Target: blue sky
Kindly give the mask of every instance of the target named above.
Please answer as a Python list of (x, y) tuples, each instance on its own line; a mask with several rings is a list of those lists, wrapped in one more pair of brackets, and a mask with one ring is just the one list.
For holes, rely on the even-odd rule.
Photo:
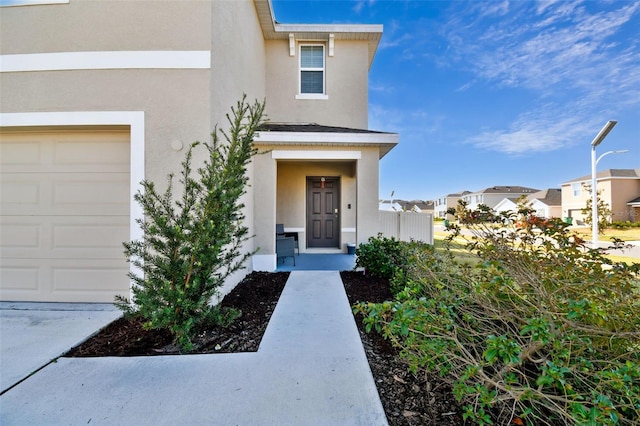
[(629, 153), (605, 156), (598, 164), (598, 171), (613, 168), (640, 168), (640, 2), (620, 1), (472, 1), (435, 1), (373, 0), (331, 1), (272, 0), (275, 16), (280, 23), (345, 23), (384, 24), (384, 33), (369, 74), (369, 129), (400, 133), (400, 144), (380, 162), (380, 197), (410, 199), (434, 199), (445, 194), (467, 190), (474, 191), (497, 185), (521, 185), (540, 189), (557, 188), (564, 182), (591, 173), (590, 143), (607, 121), (613, 119), (619, 122), (596, 151), (599, 155), (609, 150), (629, 149)]

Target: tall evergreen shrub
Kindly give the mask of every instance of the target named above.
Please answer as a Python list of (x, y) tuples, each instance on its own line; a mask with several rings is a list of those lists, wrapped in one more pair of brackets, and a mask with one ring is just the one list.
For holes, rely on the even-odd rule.
[[(247, 167), (256, 151), (253, 145), (254, 135), (264, 116), (264, 102), (249, 105), (244, 95), (227, 116), (229, 127), (227, 132), (215, 126), (210, 143), (194, 142), (187, 151), (183, 161), (180, 180), (182, 194), (174, 198), (173, 174), (168, 175), (168, 186), (164, 193), (158, 192), (154, 183), (146, 180), (142, 182), (142, 189), (134, 197), (144, 211), (144, 218), (137, 221), (144, 234), (143, 239), (124, 243), (126, 257), (140, 272), (128, 274), (133, 283), (133, 301), (116, 297), (116, 305), (126, 313), (141, 316), (145, 321), (145, 326), (151, 329), (168, 329), (174, 334), (176, 343), (186, 350), (193, 348), (192, 339), (202, 324), (224, 318), (219, 309), (209, 304), (227, 277), (244, 267), (244, 263), (252, 253), (242, 252), (242, 246), (248, 239), (248, 229), (243, 223), (245, 218), (241, 198), (246, 192), (247, 180)], [(208, 155), (203, 166), (196, 171), (192, 170), (193, 150), (205, 148)]]

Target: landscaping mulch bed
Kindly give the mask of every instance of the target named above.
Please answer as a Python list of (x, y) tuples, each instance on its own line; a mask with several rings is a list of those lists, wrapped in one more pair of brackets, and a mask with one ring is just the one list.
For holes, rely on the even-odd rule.
[[(288, 278), (289, 272), (270, 273), (264, 272), (253, 272), (224, 297), (221, 303), (222, 307), (234, 307), (242, 311), (242, 315), (228, 327), (215, 327), (202, 332), (194, 340), (195, 348), (191, 353), (203, 354), (214, 353), (256, 352), (265, 330)], [(165, 330), (145, 330), (142, 326), (143, 320), (122, 318), (112, 323), (96, 335), (68, 352), (65, 357), (131, 356), (176, 354), (180, 352), (173, 344), (171, 334)]]
[[(464, 423), (458, 405), (452, 395), (450, 387), (436, 375), (413, 374), (408, 371), (405, 363), (399, 358), (397, 349), (375, 332), (365, 333), (361, 318), (356, 318), (360, 334), (386, 415), (391, 426), (410, 425), (459, 425)], [(219, 327), (206, 330), (195, 339), (196, 349), (190, 353), (221, 353), (257, 351), (259, 344), (288, 277), (288, 272), (274, 273), (252, 272), (224, 298), (221, 305), (240, 309), (243, 315), (227, 328)], [(165, 331), (143, 329), (142, 321), (122, 318), (114, 322), (85, 342), (69, 351), (65, 356), (72, 357), (163, 355), (179, 353), (173, 344), (171, 335)], [(360, 301), (371, 302), (380, 302), (391, 299), (388, 281), (373, 279), (360, 272), (350, 271), (341, 273), (350, 304)]]
[[(419, 425), (450, 426), (464, 424), (459, 406), (452, 394), (451, 387), (435, 374), (414, 374), (408, 371), (407, 365), (399, 356), (399, 351), (380, 335), (374, 331), (366, 333), (361, 317), (355, 316), (361, 338), (388, 421), (391, 426)], [(381, 303), (392, 298), (389, 283), (384, 280), (375, 279), (360, 272), (340, 272), (350, 304), (361, 302)]]

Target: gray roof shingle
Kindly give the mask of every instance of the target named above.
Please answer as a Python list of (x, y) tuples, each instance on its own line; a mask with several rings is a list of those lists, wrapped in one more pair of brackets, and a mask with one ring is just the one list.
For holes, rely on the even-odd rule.
[(391, 133), (370, 130), (366, 129), (360, 129), (331, 126), (322, 125), (315, 123), (265, 123), (258, 128), (258, 131), (269, 132), (267, 131), (282, 132), (297, 132), (304, 133), (308, 132), (325, 133), (366, 133), (387, 134)]

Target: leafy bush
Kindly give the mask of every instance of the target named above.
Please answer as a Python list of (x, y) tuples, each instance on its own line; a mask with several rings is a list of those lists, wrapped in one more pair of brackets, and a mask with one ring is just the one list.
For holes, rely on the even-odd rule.
[(379, 278), (392, 279), (397, 269), (403, 267), (408, 263), (406, 248), (404, 243), (392, 237), (391, 238), (383, 237), (381, 233), (376, 237), (370, 237), (367, 243), (360, 244), (355, 250), (356, 258), (356, 262), (355, 266), (364, 268), (366, 273)]
[[(135, 199), (143, 209), (144, 219), (138, 221), (145, 237), (141, 240), (124, 243), (125, 253), (130, 263), (137, 267), (142, 274), (128, 274), (134, 283), (132, 301), (119, 297), (115, 304), (127, 314), (143, 316), (147, 328), (167, 328), (174, 334), (176, 343), (186, 350), (192, 348), (192, 338), (201, 326), (210, 322), (227, 323), (238, 316), (238, 312), (224, 312), (209, 304), (228, 276), (242, 268), (250, 253), (241, 253), (242, 245), (248, 238), (248, 229), (243, 224), (243, 205), (239, 200), (244, 194), (247, 181), (246, 169), (255, 151), (253, 144), (254, 134), (263, 117), (264, 103), (246, 104), (244, 96), (227, 117), (230, 126), (228, 133), (215, 127), (210, 144), (194, 143), (186, 153), (180, 179), (182, 194), (176, 201), (173, 196), (173, 174), (168, 175), (168, 186), (163, 195), (157, 191), (154, 182), (142, 181), (142, 190), (135, 195)], [(193, 151), (198, 146), (205, 146), (208, 156), (203, 166), (193, 173), (191, 164)]]
[(616, 222), (612, 222), (609, 226), (613, 228), (619, 229), (640, 228), (640, 221), (636, 222), (626, 221), (614, 221)]
[(456, 263), (452, 256), (428, 250), (415, 251), (411, 263), (405, 270), (404, 287), (393, 300), (380, 304), (357, 304), (353, 311), (364, 314), (366, 327), (379, 330), (398, 347), (412, 370), (435, 371), (450, 380), (456, 398), (464, 404), (464, 418), (479, 424), (519, 424), (542, 425), (577, 424), (639, 424), (640, 417), (640, 265), (629, 266), (606, 259), (601, 251), (588, 249), (580, 238), (569, 234), (566, 223), (537, 217), (525, 206), (518, 211), (497, 215), (485, 209), (473, 212), (458, 212), (464, 226), (473, 233), (468, 246), (484, 260), (475, 267)]

